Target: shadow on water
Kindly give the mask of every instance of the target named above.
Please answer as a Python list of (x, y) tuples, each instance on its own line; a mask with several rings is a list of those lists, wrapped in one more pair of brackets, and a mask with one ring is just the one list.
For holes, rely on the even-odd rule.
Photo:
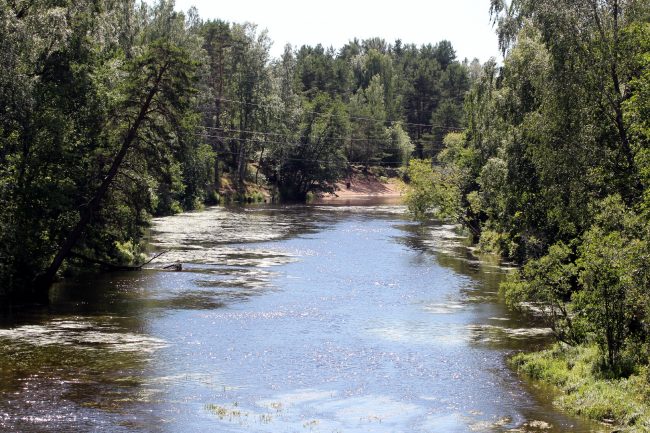
[[(454, 314), (469, 308), (476, 312), (472, 324), (462, 326), (454, 332), (467, 340), (468, 345), (483, 349), (496, 350), (502, 353), (504, 360), (512, 354), (522, 351), (540, 350), (553, 341), (550, 329), (546, 328), (541, 320), (533, 316), (509, 310), (505, 306), (505, 301), (499, 287), (504, 278), (513, 268), (511, 264), (502, 262), (498, 257), (478, 254), (466, 235), (458, 226), (436, 222), (424, 224), (406, 224), (398, 226), (404, 234), (395, 238), (398, 242), (417, 252), (414, 260), (418, 265), (433, 260), (439, 265), (468, 278), (465, 284), (461, 284), (455, 298), (446, 302), (427, 305), (423, 309), (434, 314)], [(490, 420), (477, 420), (471, 416), (444, 415), (431, 424), (432, 431), (541, 432), (604, 432), (609, 430), (602, 424), (569, 416), (556, 412), (552, 402), (557, 392), (551, 387), (517, 377), (510, 373), (510, 377), (499, 385), (525, 401), (527, 393), (533, 399), (519, 408), (523, 421), (516, 423), (510, 415)], [(469, 415), (482, 415), (482, 411), (471, 411)]]
[[(506, 309), (497, 288), (506, 271), (498, 262), (477, 258), (453, 225), (437, 224), (421, 225), (408, 222), (401, 206), (365, 202), (360, 204), (237, 208), (217, 208), (155, 220), (151, 230), (152, 249), (170, 251), (142, 271), (85, 276), (59, 284), (52, 290), (50, 307), (6, 313), (0, 323), (0, 431), (184, 432), (189, 431), (248, 432), (470, 432), (597, 431), (597, 427), (563, 415), (552, 408), (547, 392), (524, 383), (505, 367), (506, 355), (548, 341), (547, 329)], [(166, 271), (165, 265), (182, 262), (182, 272)]]
[(149, 356), (166, 345), (164, 341), (138, 332), (126, 332), (121, 321), (110, 316), (84, 316), (44, 315), (36, 322), (0, 330), (0, 395), (2, 399), (0, 406), (0, 425), (3, 431), (21, 432), (36, 431), (81, 431), (94, 429), (99, 418), (112, 423), (118, 432), (120, 422), (124, 420), (123, 414), (142, 401), (139, 391), (145, 375)]
[[(316, 221), (303, 221), (301, 215), (305, 212), (292, 208), (236, 208), (230, 209), (214, 208), (207, 211), (164, 219), (162, 225), (156, 220), (152, 229), (155, 247), (172, 250), (157, 267), (176, 261), (185, 262), (184, 272), (169, 272), (154, 268), (141, 271), (83, 275), (55, 285), (51, 291), (51, 303), (46, 307), (16, 308), (0, 312), (0, 430), (20, 432), (43, 431), (155, 431), (161, 417), (145, 409), (157, 400), (161, 382), (151, 370), (151, 359), (169, 344), (167, 340), (151, 336), (150, 322), (158, 316), (184, 310), (213, 311), (262, 295), (272, 289), (270, 280), (275, 274), (268, 269), (294, 260), (285, 251), (248, 248), (246, 244), (284, 239), (317, 231)], [(136, 405), (139, 409), (137, 416), (130, 414)]]

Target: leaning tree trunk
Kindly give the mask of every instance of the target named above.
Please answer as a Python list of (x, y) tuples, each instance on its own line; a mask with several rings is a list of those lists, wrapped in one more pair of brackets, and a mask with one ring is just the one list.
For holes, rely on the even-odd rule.
[(155, 96), (159, 90), (160, 83), (167, 67), (162, 67), (155, 79), (154, 84), (141, 106), (137, 116), (128, 130), (125, 136), (120, 149), (112, 163), (109, 170), (87, 206), (81, 211), (79, 220), (67, 237), (47, 269), (36, 278), (36, 294), (39, 300), (47, 301), (49, 289), (57, 273), (64, 261), (69, 256), (97, 210), (110, 187), (127, 153), (137, 136), (139, 129), (146, 117)]

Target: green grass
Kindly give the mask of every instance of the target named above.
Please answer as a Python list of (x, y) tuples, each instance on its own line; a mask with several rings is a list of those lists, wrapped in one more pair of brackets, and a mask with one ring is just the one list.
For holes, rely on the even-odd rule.
[(560, 392), (554, 403), (565, 411), (594, 420), (616, 425), (619, 431), (632, 432), (650, 432), (650, 376), (647, 366), (637, 368), (635, 372), (626, 378), (608, 379), (601, 369), (601, 355), (596, 347), (569, 347), (558, 344), (545, 351), (526, 354), (516, 354), (510, 361), (512, 367), (518, 372), (534, 380), (555, 386)]

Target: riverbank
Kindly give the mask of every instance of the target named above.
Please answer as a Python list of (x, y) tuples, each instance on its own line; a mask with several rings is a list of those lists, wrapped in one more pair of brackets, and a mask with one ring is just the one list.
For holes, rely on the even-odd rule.
[(597, 347), (573, 347), (557, 344), (551, 348), (540, 352), (516, 354), (510, 361), (512, 367), (519, 373), (535, 381), (554, 386), (559, 392), (554, 401), (555, 405), (568, 412), (610, 425), (615, 432), (650, 432), (650, 373), (647, 366), (640, 367), (626, 378), (610, 379), (601, 373), (599, 366), (599, 356)]
[[(318, 202), (338, 204), (367, 199), (376, 199), (387, 200), (394, 204), (399, 204), (406, 190), (406, 185), (398, 176), (389, 177), (377, 175), (373, 172), (364, 173), (359, 170), (355, 170), (350, 178), (339, 180), (334, 186), (335, 192), (315, 194), (314, 201)], [(251, 203), (271, 203), (277, 201), (277, 196), (272, 187), (266, 184), (249, 181), (245, 182), (243, 193), (238, 191), (235, 186), (235, 182), (229, 175), (225, 175), (220, 178), (220, 188), (217, 195), (212, 201), (216, 203), (228, 203), (232, 202)]]
[(405, 192), (406, 185), (402, 180), (396, 177), (387, 178), (369, 174), (355, 173), (349, 180), (336, 183), (336, 192), (329, 194), (323, 194), (317, 197), (318, 201), (335, 203), (364, 198), (372, 198), (393, 199), (398, 203)]

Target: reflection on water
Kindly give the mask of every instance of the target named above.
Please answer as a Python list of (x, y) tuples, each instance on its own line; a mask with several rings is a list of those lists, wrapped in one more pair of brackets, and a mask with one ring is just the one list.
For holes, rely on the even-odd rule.
[[(105, 274), (66, 282), (53, 289), (51, 307), (4, 315), (0, 329), (0, 430), (22, 432), (61, 431), (126, 432), (470, 432), (597, 431), (597, 426), (556, 413), (544, 392), (528, 386), (506, 368), (505, 359), (511, 351), (534, 347), (548, 342), (548, 330), (505, 309), (497, 291), (505, 270), (493, 261), (477, 259), (455, 226), (441, 224), (419, 225), (404, 219), (404, 207), (382, 203), (372, 206), (351, 204), (233, 209), (219, 208), (154, 220), (151, 243), (157, 251), (169, 251), (141, 272)], [(182, 272), (164, 270), (165, 266), (181, 262)]]
[(85, 349), (89, 350), (100, 349), (121, 352), (131, 352), (150, 353), (165, 346), (164, 341), (152, 337), (125, 332), (120, 332), (119, 328), (108, 324), (111, 318), (107, 318), (103, 323), (94, 318), (72, 317), (67, 319), (55, 319), (46, 324), (36, 325), (24, 325), (9, 329), (0, 329), (0, 339), (9, 344), (25, 344), (44, 347), (49, 346), (72, 346), (76, 349)]

